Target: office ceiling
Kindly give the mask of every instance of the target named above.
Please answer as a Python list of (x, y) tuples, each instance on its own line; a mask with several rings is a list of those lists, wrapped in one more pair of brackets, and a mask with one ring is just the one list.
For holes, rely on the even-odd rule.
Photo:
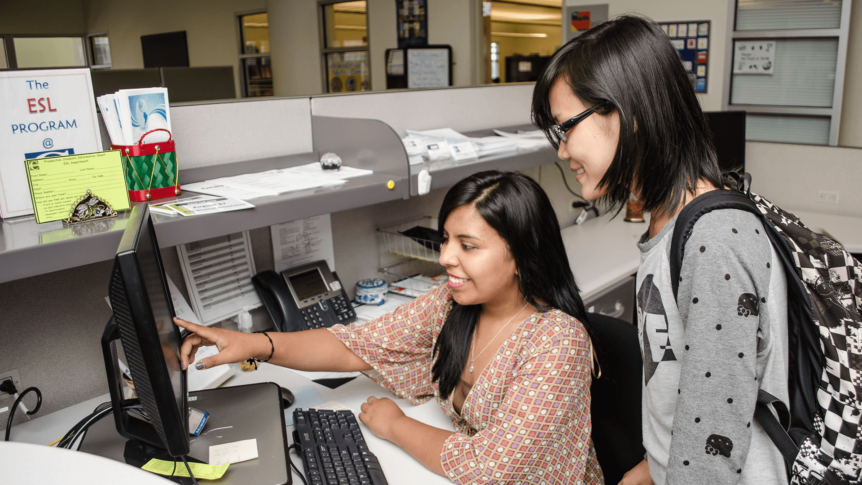
[[(524, 0), (524, 3), (516, 3), (500, 1), (496, 1), (492, 2), (491, 11), (491, 20), (495, 22), (504, 22), (556, 26), (560, 26), (562, 21), (561, 7), (551, 8), (537, 5), (542, 2), (547, 3), (552, 3), (555, 1), (559, 6), (560, 0)], [(536, 4), (530, 5), (525, 4), (526, 1), (536, 2)]]

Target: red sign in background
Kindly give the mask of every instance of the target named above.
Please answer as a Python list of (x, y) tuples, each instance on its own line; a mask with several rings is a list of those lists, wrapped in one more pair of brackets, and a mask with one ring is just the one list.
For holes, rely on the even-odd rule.
[(573, 31), (586, 30), (590, 28), (591, 22), (591, 16), (590, 11), (576, 11), (572, 13), (571, 26)]

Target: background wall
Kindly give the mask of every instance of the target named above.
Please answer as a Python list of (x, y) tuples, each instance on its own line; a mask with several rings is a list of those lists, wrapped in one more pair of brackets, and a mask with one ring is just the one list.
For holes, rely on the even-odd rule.
[(140, 36), (144, 35), (186, 30), (190, 67), (230, 65), (234, 67), (235, 88), (238, 98), (241, 92), (240, 68), (238, 59), (239, 51), (239, 30), (237, 14), (267, 10), (266, 0), (152, 0), (144, 4), (111, 0), (85, 0), (86, 33), (108, 32), (114, 69), (138, 69), (144, 67)]
[(74, 34), (81, 35), (87, 33), (87, 23), (84, 11), (84, 0), (34, 0), (25, 2), (9, 0), (0, 1), (0, 34)]
[(272, 60), (274, 96), (307, 95), (319, 94), (323, 92), (323, 84), (317, 16), (317, 0), (268, 0), (267, 7), (270, 29), (270, 40)]
[(848, 41), (848, 50), (841, 118), (839, 130), (839, 146), (862, 147), (862, 0), (852, 0), (850, 27), (850, 33)]
[[(724, 68), (725, 46), (728, 19), (727, 14), (728, 6), (726, 0), (692, 1), (684, 0), (644, 1), (640, 0), (606, 0), (609, 7), (609, 18), (629, 13), (644, 15), (658, 22), (711, 20), (711, 29), (709, 40), (709, 53), (707, 77), (708, 81), (708, 93), (698, 95), (703, 109), (709, 111), (718, 111), (722, 109), (722, 93), (723, 85), (727, 81)], [(572, 0), (564, 0), (564, 6), (572, 6), (596, 4), (592, 1)]]
[(470, 86), (484, 82), (484, 58), (481, 54), (483, 46), (479, 44), (482, 30), (481, 2), (474, 0), (429, 0), (427, 9), (429, 44), (448, 44), (452, 46), (453, 56), (453, 86)]

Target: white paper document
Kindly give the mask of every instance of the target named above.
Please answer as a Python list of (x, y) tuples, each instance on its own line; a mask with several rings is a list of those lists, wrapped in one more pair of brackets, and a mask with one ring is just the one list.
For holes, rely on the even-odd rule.
[(209, 465), (214, 466), (229, 464), (238, 463), (258, 458), (258, 450), (256, 438), (218, 445), (213, 445), (209, 447)]
[(423, 139), (434, 138), (449, 140), (458, 140), (465, 141), (469, 138), (464, 135), (451, 128), (439, 128), (441, 129), (419, 131), (413, 130), (405, 130), (410, 135), (415, 136)]
[(240, 312), (243, 306), (260, 307), (260, 301), (250, 279), (256, 272), (252, 254), (250, 238), (247, 231), (176, 246), (192, 305), (203, 325), (210, 325), (234, 316)]
[[(171, 130), (171, 123), (167, 88), (145, 88), (139, 89), (118, 90), (115, 95), (118, 105), (118, 112), (121, 118), (121, 128), (125, 144), (137, 144), (145, 134), (158, 129)], [(152, 143), (166, 141), (170, 138), (170, 134), (163, 131), (157, 131), (146, 136), (143, 143)]]
[(549, 142), (541, 131), (537, 130), (533, 131), (520, 131), (517, 133), (510, 133), (494, 129), (494, 133), (503, 137), (515, 140), (518, 148), (537, 148), (539, 147), (550, 146)]
[(227, 197), (207, 196), (199, 196), (170, 202), (170, 203), (160, 205), (158, 209), (171, 209), (184, 216), (191, 216), (232, 211), (255, 208), (255, 206), (242, 200)]
[(220, 196), (243, 200), (248, 200), (263, 197), (279, 195), (273, 191), (263, 190), (256, 188), (252, 189), (244, 187), (236, 187), (217, 182), (208, 181), (183, 185), (182, 190), (211, 195)]
[(262, 190), (279, 194), (323, 187), (333, 187), (342, 185), (347, 181), (319, 177), (291, 172), (284, 170), (273, 170), (264, 172), (240, 175), (231, 177), (217, 179), (210, 181), (237, 188), (251, 190)]
[(359, 169), (350, 167), (343, 166), (338, 170), (323, 170), (319, 162), (315, 162), (308, 164), (284, 169), (285, 172), (295, 173), (317, 177), (322, 177), (339, 180), (354, 178), (372, 174), (372, 170)]
[(288, 222), (271, 226), (271, 232), (275, 271), (280, 272), (288, 268), (318, 260), (325, 260), (328, 264), (331, 271), (335, 271), (331, 218), (329, 213), (300, 220)]

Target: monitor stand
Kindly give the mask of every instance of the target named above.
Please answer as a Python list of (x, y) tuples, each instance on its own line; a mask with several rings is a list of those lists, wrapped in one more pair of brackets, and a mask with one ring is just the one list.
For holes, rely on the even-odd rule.
[[(259, 458), (253, 460), (232, 464), (222, 479), (206, 483), (211, 484), (291, 484), (286, 428), (280, 387), (273, 383), (260, 383), (242, 386), (220, 388), (189, 393), (189, 406), (208, 412), (210, 416), (200, 437), (189, 437), (191, 461), (208, 462), (210, 446), (256, 438)], [(150, 457), (159, 458), (159, 450), (136, 440), (129, 440), (118, 433), (114, 420), (106, 418), (93, 425), (86, 434), (80, 450), (139, 467), (142, 459)], [(165, 451), (160, 459), (170, 459)]]

